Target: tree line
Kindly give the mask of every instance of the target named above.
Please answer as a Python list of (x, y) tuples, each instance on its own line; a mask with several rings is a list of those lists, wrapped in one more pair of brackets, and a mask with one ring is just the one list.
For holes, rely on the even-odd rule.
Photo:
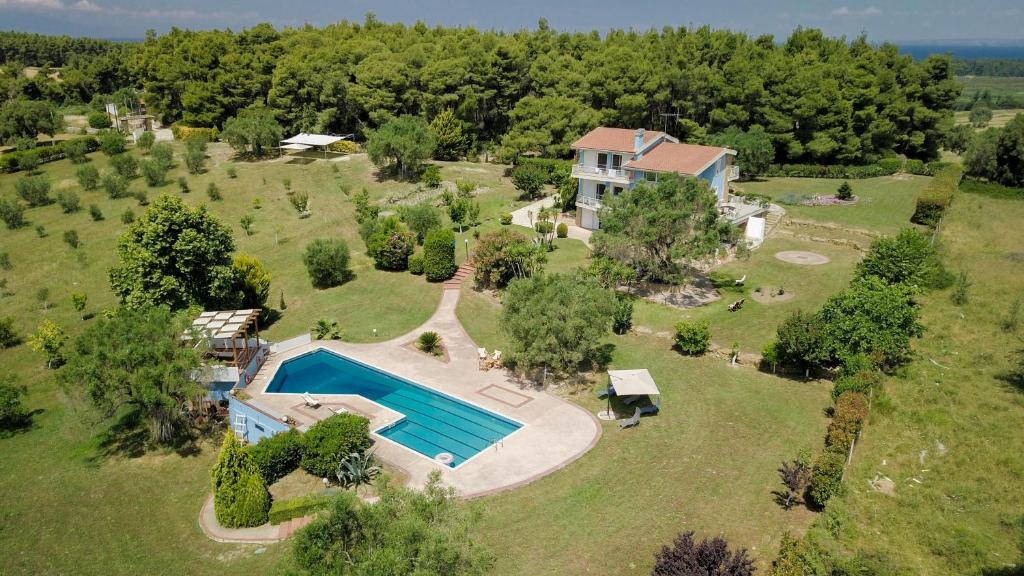
[[(758, 125), (771, 138), (777, 162), (866, 164), (893, 152), (927, 160), (936, 156), (942, 131), (952, 123), (950, 111), (960, 91), (949, 57), (935, 56), (919, 62), (899, 54), (895, 45), (872, 46), (866, 39), (829, 38), (814, 29), (796, 29), (786, 40), (702, 27), (638, 31), (612, 30), (606, 34), (557, 32), (541, 20), (536, 29), (509, 33), (463, 28), (386, 24), (369, 14), (362, 23), (344, 21), (324, 27), (277, 30), (265, 23), (240, 32), (173, 30), (166, 34), (147, 33), (145, 40), (94, 56), (103, 84), (116, 76), (123, 85), (94, 87), (97, 92), (67, 95), (83, 101), (115, 88), (139, 88), (148, 107), (164, 121), (219, 128), (243, 109), (254, 104), (270, 108), (287, 132), (304, 131), (363, 134), (402, 114), (419, 116), (429, 121), (449, 109), (463, 126), (469, 152), (491, 149), (509, 158), (525, 153), (564, 158), (572, 141), (596, 125), (657, 128), (694, 143), (730, 127), (746, 130)], [(106, 60), (123, 49), (116, 66)]]
[(1024, 77), (1024, 59), (980, 58), (982, 59), (957, 59), (953, 61), (954, 72), (959, 76), (984, 76), (1007, 77)]

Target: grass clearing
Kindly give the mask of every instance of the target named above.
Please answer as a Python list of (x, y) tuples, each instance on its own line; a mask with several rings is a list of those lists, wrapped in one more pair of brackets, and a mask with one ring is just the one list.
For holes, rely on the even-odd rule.
[(1010, 96), (1019, 101), (1024, 101), (1024, 77), (967, 76), (960, 76), (956, 78), (964, 87), (957, 101), (957, 105), (968, 106), (976, 93), (982, 93), (988, 91), (994, 101), (1003, 96)]
[[(1024, 201), (961, 193), (956, 197), (942, 225), (941, 237), (950, 271), (967, 270), (972, 284), (966, 306), (953, 306), (948, 290), (921, 297), (926, 335), (914, 344), (919, 358), (899, 376), (885, 383), (886, 396), (873, 413), (848, 475), (849, 494), (835, 513), (838, 548), (846, 554), (889, 559), (900, 574), (1018, 574), (1009, 566), (1021, 561), (1020, 541), (1024, 504), (1024, 436), (1024, 395), (998, 378), (1009, 366), (1010, 353), (1021, 348), (1022, 327), (1013, 335), (998, 328), (1015, 299), (1024, 298), (1024, 263), (1010, 254), (1018, 248), (1006, 238), (1024, 216)], [(882, 472), (898, 484), (893, 498), (869, 490), (866, 481)]]
[[(992, 111), (992, 119), (984, 126), (977, 129), (979, 132), (991, 127), (1000, 128), (1004, 126), (1018, 114), (1024, 113), (1024, 109), (1018, 108), (1014, 109), (1000, 109)], [(958, 111), (954, 113), (955, 124), (969, 124), (969, 111)]]
[[(930, 181), (929, 177), (900, 174), (892, 176), (864, 179), (848, 180), (859, 200), (856, 204), (844, 206), (807, 206), (800, 204), (784, 204), (788, 217), (800, 220), (810, 220), (853, 229), (869, 231), (880, 234), (892, 234), (909, 225), (909, 219), (913, 212), (917, 193)], [(740, 183), (743, 191), (769, 196), (776, 201), (789, 195), (803, 196), (834, 195), (842, 180), (830, 179), (773, 178)]]

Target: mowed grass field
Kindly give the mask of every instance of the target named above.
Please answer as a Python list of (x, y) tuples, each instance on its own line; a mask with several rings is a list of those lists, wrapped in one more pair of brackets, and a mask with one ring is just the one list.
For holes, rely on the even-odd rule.
[[(1024, 113), (1024, 109), (1019, 108), (1015, 109), (1008, 109), (992, 110), (993, 115), (991, 120), (984, 127), (978, 128), (979, 131), (992, 127), (1000, 128), (1004, 126), (1018, 114)], [(956, 124), (969, 124), (969, 111), (957, 111), (954, 114)]]
[(1024, 77), (964, 76), (960, 76), (956, 79), (964, 86), (957, 104), (969, 105), (975, 93), (989, 91), (994, 100), (1001, 96), (1007, 95), (1015, 97), (1018, 101), (1024, 101)]
[[(925, 295), (921, 299), (926, 335), (915, 343), (917, 359), (885, 385), (885, 397), (878, 399), (847, 474), (849, 495), (830, 514), (829, 526), (840, 554), (889, 560), (897, 574), (1020, 574), (1024, 502), (1024, 394), (1001, 378), (1024, 341), (1024, 319), (1014, 332), (1000, 328), (1016, 301), (1024, 301), (1024, 246), (1012, 236), (1024, 215), (1024, 201), (961, 193), (957, 195), (941, 227), (941, 245), (951, 272), (967, 271), (970, 280), (969, 301), (963, 307), (952, 304), (949, 290)], [(894, 497), (869, 490), (868, 481), (881, 474), (896, 482)]]
[[(288, 545), (264, 547), (214, 544), (198, 528), (197, 514), (209, 489), (209, 469), (216, 455), (216, 442), (206, 440), (185, 454), (160, 450), (128, 454), (106, 441), (111, 422), (100, 422), (95, 414), (59, 390), (41, 357), (24, 344), (0, 352), (3, 367), (29, 389), (26, 406), (35, 411), (33, 429), (0, 441), (0, 574), (262, 574), (282, 571)], [(378, 203), (394, 205), (386, 199), (412, 194), (416, 184), (376, 179), (372, 165), (361, 155), (338, 163), (289, 164), (279, 161), (231, 162), (225, 146), (213, 145), (204, 175), (187, 175), (182, 164), (171, 172), (168, 185), (152, 190), (139, 179), (132, 182), (133, 190), (147, 190), (150, 200), (162, 192), (178, 196), (193, 204), (203, 203), (234, 231), (239, 251), (259, 256), (273, 277), (269, 306), (278, 308), (282, 290), (288, 308), (265, 333), (274, 340), (303, 333), (319, 318), (338, 319), (346, 339), (362, 341), (391, 338), (414, 328), (432, 314), (442, 290), (414, 275), (375, 271), (357, 234), (352, 204), (343, 187), (353, 194), (365, 185)], [(0, 299), (0, 316), (13, 316), (18, 332), (27, 337), (44, 317), (58, 321), (72, 337), (88, 325), (70, 303), (71, 292), (88, 294), (87, 312), (97, 313), (117, 304), (108, 284), (107, 271), (116, 261), (116, 241), (126, 227), (119, 216), (130, 208), (138, 217), (145, 210), (134, 198), (110, 200), (103, 191), (82, 192), (74, 177), (76, 166), (61, 160), (41, 167), (56, 189), (72, 188), (81, 194), (83, 211), (64, 215), (57, 204), (25, 212), (30, 225), (15, 231), (0, 227), (0, 252), (9, 253), (13, 269), (0, 271), (11, 294)], [(341, 237), (349, 241), (355, 278), (339, 288), (313, 290), (300, 257), (306, 242), (317, 237)], [(503, 166), (446, 162), (441, 170), (445, 180), (473, 180), (485, 188), (480, 196), (483, 217), (490, 221), (516, 204), (516, 192), (502, 176)], [(300, 220), (286, 198), (284, 179), (289, 178), (292, 190), (309, 192), (313, 216)], [(0, 194), (13, 195), (18, 174), (0, 175)], [(76, 230), (83, 244), (74, 251), (61, 240), (64, 230)], [(238, 223), (244, 213), (255, 216), (254, 235), (246, 236)], [(215, 181), (224, 200), (211, 203), (204, 190)], [(102, 171), (109, 170), (106, 156), (94, 152), (90, 162)], [(105, 219), (95, 223), (88, 214), (89, 204), (98, 204)], [(192, 192), (182, 195), (175, 180), (186, 175)], [(49, 290), (46, 310), (36, 296), (42, 287)], [(227, 167), (235, 165), (237, 178), (228, 178)], [(33, 228), (43, 225), (47, 236), (40, 238)]]

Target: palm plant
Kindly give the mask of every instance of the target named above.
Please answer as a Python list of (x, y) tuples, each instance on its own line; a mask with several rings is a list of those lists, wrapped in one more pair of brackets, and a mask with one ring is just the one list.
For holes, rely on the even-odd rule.
[(429, 331), (421, 334), (418, 339), (418, 347), (424, 352), (435, 355), (440, 353), (441, 343), (441, 337), (435, 332)]
[(352, 488), (358, 492), (359, 486), (371, 484), (382, 471), (371, 451), (364, 453), (354, 452), (345, 457), (341, 458), (336, 469), (336, 476), (340, 484), (345, 488)]

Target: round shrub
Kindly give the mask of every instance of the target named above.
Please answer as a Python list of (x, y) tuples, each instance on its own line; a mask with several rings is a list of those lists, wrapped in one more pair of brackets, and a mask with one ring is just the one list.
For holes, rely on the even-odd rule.
[(429, 164), (425, 168), (421, 176), (421, 182), (428, 186), (430, 188), (436, 188), (440, 186), (442, 180), (439, 166), (433, 164)]
[(536, 231), (541, 234), (548, 234), (552, 232), (554, 228), (553, 223), (548, 221), (537, 221), (534, 226)]
[(558, 238), (566, 238), (568, 234), (568, 227), (566, 223), (562, 222), (557, 225), (556, 230), (556, 234)]
[(378, 220), (374, 230), (367, 241), (368, 254), (373, 258), (377, 267), (386, 270), (403, 270), (407, 268), (409, 256), (413, 253), (416, 243), (416, 235), (403, 223), (395, 216)]
[(504, 287), (515, 278), (532, 275), (533, 270), (531, 264), (540, 260), (543, 253), (536, 250), (533, 244), (527, 236), (515, 230), (505, 228), (482, 234), (473, 251), (473, 260), (476, 268), (475, 281), (482, 286)]
[(300, 433), (294, 430), (289, 431), (261, 439), (258, 443), (247, 448), (248, 453), (263, 479), (270, 485), (299, 467), (302, 456), (302, 441)]
[(430, 281), (443, 281), (452, 277), (457, 269), (455, 258), (455, 235), (451, 230), (438, 228), (428, 232), (424, 242), (424, 271), (426, 278)]
[(91, 128), (98, 129), (104, 129), (112, 127), (112, 121), (107, 113), (98, 111), (95, 111), (88, 114), (87, 119), (88, 124)]
[(690, 355), (700, 355), (705, 353), (709, 347), (711, 338), (710, 333), (710, 327), (708, 321), (681, 321), (675, 325), (675, 331), (674, 340), (676, 348), (682, 353)]
[(408, 257), (408, 268), (411, 273), (415, 275), (422, 275), (424, 272), (424, 261), (422, 253), (416, 253)]
[(315, 239), (307, 246), (303, 255), (303, 260), (314, 286), (318, 288), (325, 288), (339, 285), (346, 281), (351, 275), (349, 268), (350, 255), (348, 245), (341, 239)]
[(369, 430), (369, 421), (364, 417), (354, 414), (347, 413), (336, 415), (316, 423), (302, 436), (302, 448), (301, 467), (308, 472), (320, 477), (332, 477), (337, 467), (340, 457), (353, 453), (361, 453), (370, 447)]
[(510, 225), (512, 222), (512, 215), (509, 213), (505, 213), (500, 216), (500, 224), (505, 225)]

